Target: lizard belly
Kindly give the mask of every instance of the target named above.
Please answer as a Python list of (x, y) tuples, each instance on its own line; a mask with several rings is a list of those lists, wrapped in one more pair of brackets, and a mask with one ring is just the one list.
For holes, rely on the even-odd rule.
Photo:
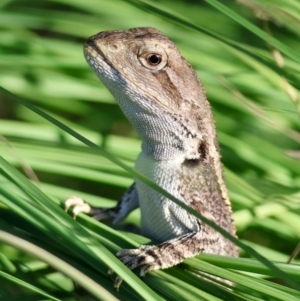
[[(162, 242), (182, 235), (191, 232), (200, 231), (196, 218), (158, 192), (154, 190), (139, 180), (136, 181), (142, 220), (141, 225), (142, 234), (158, 242)], [(178, 172), (184, 159), (180, 157), (173, 160), (155, 160), (142, 152), (139, 156), (136, 162), (136, 169), (148, 178), (166, 190), (181, 201), (185, 202), (180, 193), (180, 180), (178, 176)]]

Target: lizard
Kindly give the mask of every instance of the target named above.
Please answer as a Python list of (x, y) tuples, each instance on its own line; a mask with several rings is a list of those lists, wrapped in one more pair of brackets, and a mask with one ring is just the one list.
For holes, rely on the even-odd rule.
[[(155, 28), (142, 27), (127, 30), (113, 31), (104, 31), (90, 37), (85, 43), (84, 54), (89, 65), (111, 93), (128, 119), (142, 139), (142, 150), (135, 163), (136, 169), (184, 203), (215, 223), (232, 235), (237, 236), (233, 223), (231, 205), (224, 181), (219, 148), (213, 115), (203, 87), (193, 68), (181, 55), (175, 44)], [(134, 209), (140, 207), (141, 213), (141, 234), (150, 238), (158, 243), (157, 245), (143, 245), (136, 249), (125, 249), (118, 252), (117, 256), (130, 270), (141, 265), (141, 278), (149, 271), (168, 268), (178, 264), (187, 258), (193, 257), (202, 252), (238, 257), (238, 248), (219, 233), (158, 192), (137, 179), (127, 191), (114, 208), (94, 208), (77, 197), (71, 197), (65, 202), (66, 209), (74, 205), (73, 214), (84, 212), (99, 220), (111, 219), (113, 224), (120, 222)], [(114, 283), (117, 289), (121, 283), (122, 279), (118, 276)]]

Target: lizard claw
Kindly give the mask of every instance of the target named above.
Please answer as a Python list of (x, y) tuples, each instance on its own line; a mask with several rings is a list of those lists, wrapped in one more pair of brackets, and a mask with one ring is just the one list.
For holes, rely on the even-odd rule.
[[(128, 268), (132, 270), (139, 266), (142, 266), (140, 273), (140, 277), (143, 279), (145, 277), (146, 273), (152, 270), (161, 268), (159, 262), (156, 262), (155, 258), (157, 259), (154, 253), (150, 251), (153, 250), (151, 246), (142, 246), (138, 249), (125, 249), (121, 250), (116, 254), (120, 261)], [(119, 276), (117, 276), (114, 282), (114, 288), (118, 291), (121, 284), (124, 280)], [(114, 272), (110, 269), (108, 273), (109, 273), (110, 277)]]
[(158, 256), (156, 255), (155, 254), (155, 248), (153, 253), (151, 246), (142, 246), (138, 249), (124, 249), (120, 251), (116, 254), (120, 261), (125, 265), (131, 270), (132, 270), (139, 266), (142, 266), (141, 271), (139, 276), (143, 278), (148, 271), (160, 268), (160, 264), (158, 260)]
[(109, 268), (107, 273), (108, 275), (108, 276), (112, 277), (112, 276), (114, 273), (114, 271), (110, 268)]
[[(119, 290), (119, 288), (123, 281), (123, 279), (119, 276), (118, 275), (115, 279), (114, 283), (114, 287), (118, 292)], [(112, 278), (112, 276), (114, 273), (114, 272), (110, 267), (108, 271), (108, 273), (107, 271), (109, 277)]]
[(117, 276), (114, 282), (114, 287), (118, 292), (119, 290), (119, 288), (121, 284), (123, 281), (123, 279), (121, 277)]
[(77, 215), (82, 212), (85, 213), (90, 213), (91, 209), (90, 205), (84, 202), (82, 198), (75, 196), (70, 196), (65, 202), (65, 211), (67, 212), (70, 207), (73, 206), (74, 206), (73, 211), (72, 209), (73, 217), (75, 220), (77, 216)]

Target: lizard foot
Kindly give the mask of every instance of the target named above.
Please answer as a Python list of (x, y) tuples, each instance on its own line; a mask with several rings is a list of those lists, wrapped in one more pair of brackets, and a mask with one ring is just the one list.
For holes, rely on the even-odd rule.
[[(152, 270), (163, 268), (163, 265), (160, 259), (160, 255), (158, 253), (158, 248), (155, 246), (142, 246), (138, 249), (124, 249), (118, 252), (116, 255), (123, 264), (127, 266), (131, 270), (132, 270), (139, 266), (142, 266), (140, 273), (140, 277), (143, 278), (145, 277), (146, 273)], [(117, 276), (114, 283), (114, 287), (118, 290), (123, 280), (121, 277)]]
[(73, 206), (72, 212), (73, 214), (73, 218), (76, 219), (77, 215), (80, 213), (85, 213), (93, 217), (94, 219), (99, 220), (113, 219), (113, 223), (116, 223), (115, 219), (119, 211), (115, 208), (95, 208), (91, 206), (87, 203), (85, 203), (83, 199), (77, 196), (70, 196), (65, 202), (65, 211), (67, 212), (69, 208)]
[(81, 212), (89, 214), (91, 212), (91, 208), (89, 204), (85, 203), (82, 198), (75, 196), (71, 196), (66, 200), (64, 204), (65, 206), (65, 211), (67, 212), (70, 207), (73, 206), (74, 206), (73, 211), (72, 209), (73, 217), (75, 220), (77, 216)]

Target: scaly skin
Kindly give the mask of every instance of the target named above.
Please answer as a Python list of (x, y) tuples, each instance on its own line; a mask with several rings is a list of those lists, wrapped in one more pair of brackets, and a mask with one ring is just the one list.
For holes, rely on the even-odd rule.
[[(236, 231), (233, 225), (231, 207), (223, 177), (219, 150), (212, 113), (203, 88), (194, 70), (181, 55), (174, 43), (154, 28), (135, 28), (131, 30), (102, 32), (90, 37), (83, 48), (87, 62), (113, 95), (124, 113), (142, 138), (142, 151), (136, 162), (136, 169), (202, 215), (213, 221), (234, 236)], [(102, 209), (90, 208), (86, 212), (92, 215), (97, 215), (99, 219), (112, 218), (115, 223), (126, 217), (130, 211), (140, 206), (142, 219), (141, 232), (161, 244), (150, 246), (142, 246), (138, 249), (120, 251), (117, 255), (128, 268), (132, 269), (142, 265), (141, 276), (150, 270), (168, 268), (202, 252), (234, 256), (238, 256), (238, 248), (220, 234), (169, 200), (138, 180), (125, 195), (114, 209)], [(115, 285), (120, 286), (121, 279), (117, 278)]]

